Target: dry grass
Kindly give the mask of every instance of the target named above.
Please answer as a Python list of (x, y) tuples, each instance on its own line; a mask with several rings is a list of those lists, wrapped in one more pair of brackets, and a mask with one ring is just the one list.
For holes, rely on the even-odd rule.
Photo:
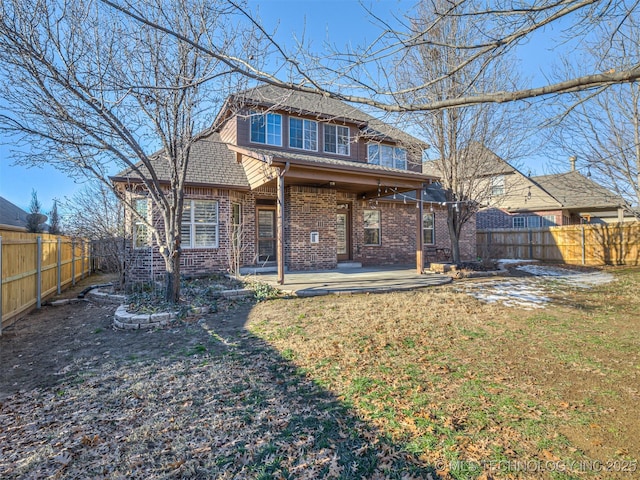
[[(544, 310), (532, 311), (484, 304), (449, 287), (394, 294), (278, 300), (242, 306), (175, 329), (152, 332), (114, 332), (94, 327), (95, 308), (70, 306), (78, 326), (85, 329), (95, 358), (77, 358), (55, 385), (13, 395), (0, 402), (0, 478), (146, 478), (274, 478), (458, 478), (629, 478), (640, 456), (639, 348), (640, 270), (618, 270), (618, 282), (584, 291), (555, 285), (556, 299)], [(116, 343), (131, 345), (117, 354)]]
[[(544, 310), (535, 312), (482, 303), (449, 287), (404, 293), (275, 301), (257, 307), (251, 314), (251, 331), (267, 340), (320, 385), (339, 396), (341, 400), (428, 464), (437, 466), (441, 475), (472, 479), (480, 475), (568, 478), (603, 475), (590, 461), (611, 462), (612, 473), (624, 477), (630, 475), (615, 470), (636, 468), (640, 450), (639, 357), (640, 300), (639, 296), (640, 271), (618, 271), (619, 281), (590, 290), (579, 290), (552, 284), (558, 295), (553, 304)], [(540, 462), (551, 462), (544, 473), (532, 469)]]

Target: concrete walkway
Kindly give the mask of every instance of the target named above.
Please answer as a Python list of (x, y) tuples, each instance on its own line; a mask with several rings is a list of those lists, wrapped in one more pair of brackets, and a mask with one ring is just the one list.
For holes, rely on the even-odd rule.
[(420, 275), (416, 273), (415, 267), (408, 267), (395, 266), (387, 267), (351, 268), (334, 270), (299, 272), (285, 272), (284, 285), (277, 285), (277, 275), (273, 273), (267, 273), (255, 274), (254, 278), (258, 281), (270, 284), (285, 293), (300, 296), (316, 296), (332, 294), (341, 295), (363, 293), (379, 293), (397, 291), (410, 290), (446, 284), (452, 281), (451, 277), (444, 275), (429, 273)]

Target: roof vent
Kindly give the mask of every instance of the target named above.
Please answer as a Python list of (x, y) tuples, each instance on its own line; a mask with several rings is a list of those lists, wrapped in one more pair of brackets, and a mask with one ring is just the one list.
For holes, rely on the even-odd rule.
[(577, 157), (575, 156), (571, 156), (570, 158), (569, 156), (570, 167), (570, 171), (575, 171), (576, 169), (576, 163)]

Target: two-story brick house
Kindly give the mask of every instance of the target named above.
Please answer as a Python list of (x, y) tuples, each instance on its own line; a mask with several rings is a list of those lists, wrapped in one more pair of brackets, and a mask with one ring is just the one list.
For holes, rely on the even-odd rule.
[[(419, 140), (343, 102), (320, 95), (288, 91), (265, 85), (231, 96), (220, 111), (212, 129), (200, 136), (191, 151), (182, 228), (182, 272), (193, 274), (227, 270), (234, 266), (276, 266), (281, 280), (285, 271), (333, 269), (343, 264), (380, 265), (414, 265), (422, 272), (425, 246), (449, 247), (447, 228), (437, 228), (446, 221), (446, 209), (424, 196), (424, 189), (436, 179), (422, 173), (422, 151), (426, 146)], [(142, 233), (133, 238), (132, 262), (134, 277), (148, 277), (150, 272), (162, 273), (162, 262)], [(124, 187), (136, 183), (136, 175), (126, 170), (111, 179)], [(161, 179), (169, 177), (165, 167), (158, 165), (157, 172)], [(149, 205), (141, 196), (140, 207), (145, 212)], [(470, 242), (469, 257), (475, 256)]]

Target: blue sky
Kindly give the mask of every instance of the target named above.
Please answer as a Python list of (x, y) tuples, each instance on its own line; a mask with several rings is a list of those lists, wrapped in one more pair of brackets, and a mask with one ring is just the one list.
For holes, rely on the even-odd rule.
[[(267, 30), (271, 31), (277, 26), (277, 39), (281, 42), (290, 42), (293, 35), (300, 38), (304, 31), (306, 40), (311, 40), (313, 50), (320, 50), (327, 39), (339, 48), (347, 44), (360, 45), (374, 40), (378, 32), (369, 21), (364, 19), (363, 11), (358, 1), (354, 0), (249, 0), (250, 9), (257, 9)], [(55, 198), (62, 200), (83, 188), (82, 184), (75, 183), (71, 178), (49, 166), (27, 168), (14, 165), (10, 154), (11, 146), (1, 144), (0, 149), (0, 195), (27, 211), (31, 198), (31, 191), (35, 189), (45, 212), (49, 211)], [(532, 78), (535, 85), (543, 80), (543, 72), (548, 69), (550, 55), (548, 39), (542, 33), (519, 51), (526, 69), (523, 73)], [(386, 18), (404, 15), (415, 2), (403, 0), (364, 0), (364, 4), (372, 8)], [(531, 170), (533, 174), (543, 174), (547, 168), (546, 159), (533, 156), (524, 160), (523, 171)]]

